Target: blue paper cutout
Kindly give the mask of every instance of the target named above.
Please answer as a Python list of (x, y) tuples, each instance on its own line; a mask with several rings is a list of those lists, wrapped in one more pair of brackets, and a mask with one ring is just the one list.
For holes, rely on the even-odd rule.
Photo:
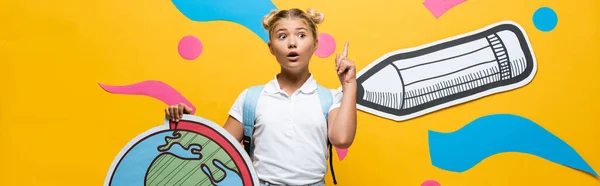
[(555, 11), (552, 9), (548, 7), (541, 7), (534, 12), (532, 19), (534, 24), (537, 29), (541, 31), (546, 32), (553, 30), (556, 26), (558, 22), (558, 17)]
[(172, 2), (180, 12), (190, 19), (194, 21), (204, 22), (222, 20), (237, 23), (249, 29), (257, 35), (266, 43), (269, 41), (268, 32), (262, 27), (262, 18), (271, 11), (277, 9), (273, 3), (269, 0), (172, 0)]
[(456, 172), (462, 172), (471, 168), (486, 158), (499, 153), (506, 152), (517, 152), (530, 154), (562, 165), (581, 170), (594, 175), (599, 176), (572, 147), (545, 129), (528, 119), (523, 117), (509, 114), (496, 114), (486, 116), (476, 119), (457, 131), (448, 133), (429, 131), (429, 143), (431, 160), (433, 165), (439, 168)]

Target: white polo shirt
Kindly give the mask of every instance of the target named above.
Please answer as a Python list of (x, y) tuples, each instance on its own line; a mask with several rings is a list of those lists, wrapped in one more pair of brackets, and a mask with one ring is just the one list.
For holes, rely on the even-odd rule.
[[(317, 92), (317, 84), (311, 75), (308, 80), (289, 97), (280, 87), (276, 77), (266, 85), (258, 100), (255, 114), (256, 120), (253, 138), (255, 146), (252, 159), (253, 164), (259, 179), (275, 184), (300, 185), (314, 183), (322, 180), (327, 172), (327, 160), (328, 156), (327, 141), (327, 124), (323, 115)], [(239, 121), (243, 121), (242, 116), (243, 104), (247, 89), (240, 94), (229, 112), (230, 115)], [(333, 104), (329, 110), (340, 107), (342, 98), (341, 91), (330, 89), (333, 96)]]

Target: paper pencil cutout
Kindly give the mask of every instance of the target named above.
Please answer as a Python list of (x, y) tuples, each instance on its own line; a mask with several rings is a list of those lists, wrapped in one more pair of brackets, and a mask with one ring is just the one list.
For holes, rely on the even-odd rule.
[(520, 25), (510, 21), (503, 21), (472, 32), (413, 48), (395, 51), (386, 54), (360, 71), (357, 75), (358, 88), (357, 97), (357, 108), (366, 112), (397, 121), (410, 119), (448, 107), (470, 101), (493, 94), (518, 88), (528, 84), (533, 78), (536, 72), (536, 60), (526, 34)]

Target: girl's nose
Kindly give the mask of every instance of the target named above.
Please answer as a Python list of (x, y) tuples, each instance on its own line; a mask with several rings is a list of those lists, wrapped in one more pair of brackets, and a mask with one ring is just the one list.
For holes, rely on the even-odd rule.
[(288, 48), (296, 48), (297, 47), (296, 42), (296, 40), (294, 39), (290, 39), (288, 43)]

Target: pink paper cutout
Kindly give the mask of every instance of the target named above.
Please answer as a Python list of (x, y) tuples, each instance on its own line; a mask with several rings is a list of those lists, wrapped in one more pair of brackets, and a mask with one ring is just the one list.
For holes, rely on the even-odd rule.
[(427, 180), (420, 185), (422, 186), (440, 186), (442, 185), (438, 182), (434, 180)]
[(436, 18), (438, 18), (447, 11), (457, 5), (462, 3), (466, 1), (467, 0), (425, 0), (423, 4)]
[(318, 47), (315, 53), (316, 56), (324, 58), (330, 56), (335, 51), (336, 45), (335, 39), (330, 35), (326, 33), (320, 33), (318, 37)]
[(343, 149), (337, 148), (334, 150), (336, 150), (338, 157), (340, 161), (344, 159), (347, 155), (348, 153), (348, 149)]
[(151, 97), (159, 100), (168, 105), (172, 105), (176, 104), (183, 103), (192, 108), (192, 114), (194, 114), (196, 110), (192, 103), (188, 101), (185, 97), (176, 90), (167, 84), (160, 81), (150, 80), (145, 81), (133, 84), (121, 86), (115, 86), (98, 83), (104, 90), (108, 92), (117, 94), (134, 95), (142, 95)]
[(184, 36), (180, 41), (178, 45), (178, 51), (181, 57), (188, 60), (192, 60), (197, 58), (201, 53), (203, 48), (202, 42), (197, 38), (194, 36)]

